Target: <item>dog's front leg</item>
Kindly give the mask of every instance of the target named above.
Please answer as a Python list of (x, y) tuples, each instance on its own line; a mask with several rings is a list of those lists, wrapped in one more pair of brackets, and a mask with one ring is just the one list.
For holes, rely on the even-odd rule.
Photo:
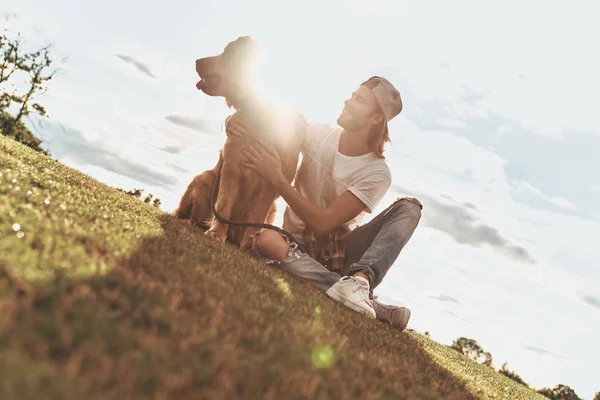
[[(224, 219), (231, 219), (232, 210), (235, 202), (238, 196), (241, 181), (235, 168), (230, 168), (227, 162), (225, 162), (222, 169), (221, 173), (219, 189), (216, 204), (216, 210)], [(225, 242), (227, 238), (227, 233), (228, 225), (218, 220), (215, 215), (213, 219), (210, 229), (205, 233), (209, 236), (220, 242)]]
[(265, 222), (266, 224), (270, 224), (270, 225), (274, 224), (277, 212), (277, 206), (275, 202), (276, 201), (273, 201)]
[[(266, 222), (272, 225), (273, 221), (268, 221), (272, 218), (274, 220), (274, 214), (271, 215), (271, 210), (276, 209), (274, 201), (277, 197), (277, 193), (273, 187), (269, 184), (264, 186), (258, 190), (258, 195), (251, 200), (255, 207), (249, 212), (248, 221), (253, 222)], [(253, 241), (253, 236), (258, 232), (259, 228), (249, 227), (245, 230), (243, 238), (240, 245), (241, 249), (247, 251), (251, 249)]]

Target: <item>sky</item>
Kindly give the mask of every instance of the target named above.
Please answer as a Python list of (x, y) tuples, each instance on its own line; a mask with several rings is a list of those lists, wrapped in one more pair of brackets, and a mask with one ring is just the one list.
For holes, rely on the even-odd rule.
[(408, 306), (413, 311), (409, 327), (446, 344), (461, 336), (474, 338), (493, 355), (495, 367), (507, 364), (535, 388), (567, 383), (588, 400), (599, 390), (597, 362), (600, 352), (596, 340), (600, 326), (600, 161), (592, 155), (600, 149), (600, 121), (597, 111), (600, 88), (600, 57), (596, 50), (600, 27), (595, 21), (600, 7), (589, 1), (425, 1), (415, 2), (384, 0), (357, 1), (249, 2), (220, 0), (153, 2), (108, 0), (101, 2), (3, 0), (0, 12), (10, 17), (6, 25), (23, 36), (32, 48), (51, 41), (60, 72), (41, 101), (51, 118), (28, 122), (55, 158), (107, 184), (126, 189), (140, 187), (162, 199), (164, 211), (172, 211), (193, 176), (213, 166), (225, 138), (221, 123), (230, 112), (221, 98), (211, 98), (196, 90), (195, 59), (220, 53), (226, 44), (241, 35), (250, 35), (263, 46), (262, 82), (271, 95), (299, 110), (308, 121), (334, 123), (346, 99), (360, 82), (377, 73), (389, 79), (401, 91), (405, 110), (390, 123), (392, 142), (386, 153), (394, 184), (375, 212), (379, 212), (400, 195), (416, 196), (424, 203), (423, 216), (417, 230), (375, 294), (384, 302)]

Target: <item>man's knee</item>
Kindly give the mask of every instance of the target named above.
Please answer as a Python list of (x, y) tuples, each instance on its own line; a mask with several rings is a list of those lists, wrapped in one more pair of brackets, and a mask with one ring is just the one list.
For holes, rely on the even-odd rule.
[(403, 198), (397, 200), (392, 206), (390, 211), (389, 221), (396, 226), (400, 226), (404, 230), (414, 230), (420, 221), (422, 213), (422, 205), (417, 199), (407, 198)]
[(278, 261), (282, 261), (287, 258), (290, 246), (282, 236), (278, 232), (271, 230), (265, 230), (259, 234), (259, 235), (256, 239), (256, 248), (260, 255), (271, 260)]
[(419, 219), (421, 215), (421, 211), (423, 207), (419, 200), (415, 198), (399, 198), (393, 204), (391, 208), (394, 212), (398, 212), (410, 215)]

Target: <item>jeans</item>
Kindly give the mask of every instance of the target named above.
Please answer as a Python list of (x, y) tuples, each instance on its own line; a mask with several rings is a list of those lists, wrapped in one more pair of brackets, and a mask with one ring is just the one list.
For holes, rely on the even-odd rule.
[(291, 249), (287, 258), (280, 262), (275, 264), (278, 268), (320, 288), (326, 290), (338, 281), (341, 276), (352, 275), (358, 272), (364, 272), (369, 277), (371, 295), (374, 288), (380, 284), (387, 273), (412, 235), (420, 220), (422, 205), (411, 202), (408, 198), (399, 198), (392, 204), (368, 223), (357, 228), (348, 235), (344, 265), (344, 269), (339, 273), (331, 271), (306, 254), (295, 248)]

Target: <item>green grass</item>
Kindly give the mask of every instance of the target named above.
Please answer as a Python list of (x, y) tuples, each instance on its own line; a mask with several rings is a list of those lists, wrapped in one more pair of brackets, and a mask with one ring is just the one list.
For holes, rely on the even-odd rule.
[(220, 399), (243, 398), (280, 399), (372, 398), (469, 399), (542, 399), (535, 392), (415, 332), (399, 332), (386, 325), (367, 319), (329, 299), (316, 289), (281, 272), (252, 261), (236, 249), (211, 243), (196, 228), (0, 135), (0, 399)]

